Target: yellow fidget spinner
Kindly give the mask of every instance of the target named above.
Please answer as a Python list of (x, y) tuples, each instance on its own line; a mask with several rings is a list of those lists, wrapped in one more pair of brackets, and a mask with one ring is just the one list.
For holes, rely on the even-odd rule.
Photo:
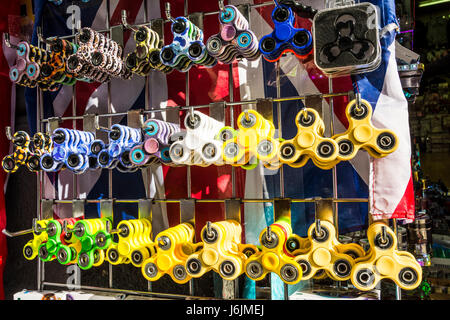
[(32, 260), (38, 255), (39, 247), (48, 240), (48, 235), (46, 231), (47, 223), (51, 220), (41, 220), (36, 222), (36, 226), (33, 230), (33, 239), (27, 242), (24, 247), (23, 250), (24, 257), (28, 260)]
[(303, 273), (303, 280), (307, 280), (316, 275), (319, 270), (324, 270), (328, 276), (335, 280), (340, 281), (349, 280), (354, 263), (354, 258), (349, 254), (359, 255), (363, 254), (362, 248), (355, 244), (340, 244), (336, 236), (336, 231), (334, 225), (328, 221), (320, 221), (319, 232), (317, 223), (312, 224), (308, 230), (308, 238), (311, 245), (306, 249), (300, 249), (292, 252), (295, 257), (295, 261), (301, 266)]
[(187, 274), (185, 266), (186, 259), (194, 252), (201, 247), (201, 243), (197, 244), (193, 244), (193, 240), (195, 232), (193, 225), (189, 223), (183, 223), (163, 231), (158, 234), (156, 238), (157, 250), (155, 254), (145, 260), (142, 264), (141, 270), (144, 277), (150, 281), (155, 281), (165, 274), (169, 274), (170, 276), (176, 283), (183, 284), (189, 281), (192, 278)]
[(257, 249), (254, 245), (245, 245), (241, 244), (241, 237), (242, 227), (236, 220), (227, 220), (213, 223), (204, 227), (201, 234), (203, 245), (203, 249), (195, 253), (190, 255), (186, 262), (186, 269), (189, 276), (197, 278), (209, 271), (213, 270), (221, 275), (221, 277), (227, 280), (234, 280), (244, 272), (243, 267), (245, 261), (249, 255), (256, 253)]
[(117, 243), (112, 243), (106, 251), (106, 258), (112, 265), (133, 263), (132, 264), (137, 267), (141, 267), (143, 261), (155, 253), (154, 244), (151, 238), (151, 223), (148, 219), (142, 218), (144, 219), (139, 219), (123, 220), (117, 225), (118, 241)]
[(292, 234), (292, 230), (290, 224), (286, 221), (280, 220), (270, 226), (270, 230), (264, 230), (260, 233), (259, 240), (262, 246), (261, 251), (256, 253), (248, 258), (245, 263), (245, 272), (248, 277), (256, 281), (263, 280), (267, 273), (272, 272), (276, 273), (285, 283), (290, 284), (298, 283), (302, 278), (302, 274), (303, 274), (301, 265), (295, 261), (294, 257), (285, 249), (286, 241)]
[(323, 136), (325, 128), (323, 121), (317, 111), (311, 108), (306, 108), (298, 113), (295, 119), (295, 122), (298, 129), (297, 134), (294, 138), (282, 142), (279, 147), (278, 154), (279, 160), (284, 163), (296, 168), (304, 166), (310, 158), (315, 165), (323, 169), (329, 169), (335, 165), (338, 152), (338, 145), (334, 140)]
[(351, 275), (352, 284), (359, 290), (372, 290), (381, 279), (388, 278), (394, 281), (401, 289), (410, 290), (417, 288), (420, 284), (422, 280), (422, 271), (421, 267), (411, 253), (397, 250), (397, 240), (394, 232), (383, 222), (374, 222), (368, 229), (367, 234), (370, 248), (366, 256), (356, 259)]
[(398, 146), (398, 138), (392, 130), (375, 128), (371, 122), (372, 112), (371, 104), (362, 98), (359, 108), (355, 99), (349, 102), (345, 110), (346, 116), (349, 122), (349, 126), (346, 132), (333, 136), (339, 147), (339, 153), (337, 160), (344, 161), (352, 159), (360, 148), (364, 149), (373, 157), (378, 158), (383, 157), (395, 151)]
[(224, 142), (222, 148), (223, 159), (225, 163), (242, 166), (248, 169), (255, 168), (259, 159), (267, 169), (277, 169), (282, 165), (278, 160), (278, 151), (280, 139), (274, 139), (275, 129), (274, 125), (255, 110), (246, 110), (239, 115), (237, 122), (239, 130), (232, 136), (234, 137)]

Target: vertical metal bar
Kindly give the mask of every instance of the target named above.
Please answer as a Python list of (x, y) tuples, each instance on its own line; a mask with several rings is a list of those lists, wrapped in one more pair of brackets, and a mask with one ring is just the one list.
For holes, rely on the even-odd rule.
[[(186, 93), (185, 96), (186, 101), (186, 105), (190, 106), (190, 94), (189, 73), (189, 69), (185, 74), (185, 89)], [(192, 193), (191, 188), (191, 167), (187, 165), (187, 198), (191, 198)], [(194, 279), (192, 279), (188, 282), (189, 284), (189, 293), (190, 295), (194, 295)], [(184, 0), (184, 16), (188, 16), (188, 0)], [(192, 109), (191, 112), (193, 111)]]
[[(330, 109), (330, 135), (333, 136), (334, 134), (334, 102), (333, 97), (330, 97), (329, 103)], [(336, 166), (335, 165), (332, 169), (333, 192), (333, 199), (337, 199), (338, 195), (337, 174)], [(338, 237), (338, 205), (337, 201), (334, 205), (334, 210), (333, 221), (336, 228), (336, 237)], [(329, 93), (332, 94), (333, 92), (333, 87), (332, 78), (328, 78), (329, 88)]]
[[(42, 131), (42, 121), (43, 115), (42, 94), (40, 89), (37, 85), (37, 107), (36, 118), (37, 116), (36, 123), (36, 131)], [(41, 170), (37, 174), (37, 189), (36, 193), (37, 201), (37, 209), (36, 207), (37, 215), (37, 219), (40, 220), (41, 218), (41, 204), (43, 181), (43, 176)], [(44, 264), (41, 259), (37, 259), (37, 290), (42, 290), (42, 286), (44, 275)], [(39, 49), (41, 46), (41, 42), (38, 36), (38, 40), (37, 45)], [(41, 23), (41, 31), (42, 29), (42, 21)]]
[[(396, 284), (395, 285), (395, 294), (396, 300), (402, 300), (401, 292), (401, 288)], [(394, 232), (398, 240), (399, 233), (398, 235), (398, 230), (397, 219), (395, 218), (394, 217), (393, 222)], [(399, 242), (399, 241), (397, 241), (397, 248), (398, 250)]]
[[(276, 97), (279, 98), (281, 97), (280, 73), (280, 58), (276, 63)], [(277, 103), (277, 111), (278, 133), (278, 137), (281, 138), (282, 136), (282, 124), (281, 107), (281, 103), (279, 100)], [(285, 198), (284, 177), (283, 166), (280, 166), (279, 171), (280, 178), (279, 182), (280, 186), (280, 198)], [(288, 284), (284, 283), (284, 300), (289, 300), (289, 293)]]
[[(332, 95), (329, 99), (330, 121), (330, 135), (333, 136), (334, 134), (334, 101)], [(333, 199), (337, 199), (338, 194), (337, 185), (337, 171), (335, 165), (332, 169)], [(333, 223), (335, 227), (336, 233), (336, 239), (339, 235), (338, 214), (338, 204), (336, 201), (333, 208)], [(333, 87), (332, 78), (328, 78), (329, 90), (329, 94), (333, 93)], [(340, 281), (336, 281), (336, 288), (339, 292), (341, 285)]]
[[(76, 93), (76, 82), (72, 87), (72, 114), (74, 118), (77, 116), (77, 112)], [(78, 178), (77, 174), (73, 174), (73, 185), (72, 198), (74, 199), (78, 198)], [(76, 22), (75, 19), (76, 14), (72, 14), (72, 35), (75, 35)], [(75, 118), (72, 122), (72, 126), (75, 131), (77, 127), (77, 126)]]
[[(145, 78), (145, 110), (150, 110), (150, 94), (149, 89), (150, 79), (150, 75), (148, 74)], [(145, 171), (147, 176), (146, 197), (148, 199), (151, 197), (150, 192), (150, 183), (152, 176), (152, 172), (150, 167), (146, 167)], [(148, 4), (147, 0), (143, 0), (144, 16), (144, 23), (148, 23)], [(152, 290), (152, 283), (151, 281), (147, 281), (147, 289), (150, 293)]]
[[(111, 83), (110, 80), (107, 84), (107, 105), (108, 113), (112, 113), (111, 94)], [(113, 198), (112, 185), (112, 169), (108, 169), (108, 198), (111, 199)], [(110, 28), (110, 0), (107, 0), (106, 3), (106, 22), (105, 20), (106, 29)], [(112, 264), (109, 264), (109, 288), (113, 288), (113, 271)], [(108, 127), (109, 129), (112, 125), (112, 117), (108, 117)], [(110, 29), (109, 31), (108, 36), (110, 36)]]
[[(229, 98), (230, 102), (234, 102), (234, 89), (233, 68), (233, 64), (232, 62), (229, 66)], [(236, 198), (236, 174), (235, 167), (231, 165), (231, 172), (232, 192), (232, 198)], [(234, 127), (234, 108), (230, 106), (230, 125), (233, 129)]]

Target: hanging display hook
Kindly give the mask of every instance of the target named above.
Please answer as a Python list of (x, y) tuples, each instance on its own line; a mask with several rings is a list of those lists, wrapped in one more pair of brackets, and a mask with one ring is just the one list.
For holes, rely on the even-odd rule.
[(220, 11), (224, 11), (225, 7), (224, 5), (224, 1), (222, 0), (218, 0), (218, 4)]
[(174, 23), (175, 21), (175, 20), (171, 15), (171, 9), (170, 4), (171, 3), (167, 2), (165, 4), (165, 12), (167, 19)]
[(18, 46), (11, 43), (10, 41), (10, 37), (9, 33), (4, 33), (5, 44), (10, 48), (14, 49), (19, 50), (19, 47)]
[(122, 10), (121, 13), (121, 17), (122, 25), (127, 29), (131, 30), (136, 33), (138, 30), (129, 24), (128, 25), (127, 18), (127, 12), (126, 10)]

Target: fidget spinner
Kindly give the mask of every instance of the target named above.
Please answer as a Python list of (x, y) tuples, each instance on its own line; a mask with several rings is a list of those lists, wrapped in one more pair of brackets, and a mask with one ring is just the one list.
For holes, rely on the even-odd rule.
[(201, 244), (193, 244), (193, 239), (195, 231), (193, 225), (189, 223), (183, 223), (160, 232), (156, 237), (156, 242), (157, 249), (156, 254), (145, 260), (142, 264), (141, 270), (144, 277), (150, 281), (155, 281), (162, 277), (165, 274), (169, 274), (172, 279), (177, 283), (182, 284), (188, 282), (191, 278), (186, 271), (185, 263), (187, 258), (193, 253), (201, 247)]
[(44, 262), (54, 260), (57, 258), (57, 254), (59, 249), (62, 245), (71, 246), (76, 246), (78, 241), (73, 235), (72, 233), (66, 233), (63, 228), (64, 223), (72, 226), (76, 223), (77, 219), (73, 218), (69, 218), (65, 219), (53, 219), (49, 220), (46, 226), (45, 231), (47, 233), (48, 239), (46, 242), (44, 242), (39, 246), (38, 253), (39, 258)]
[(50, 220), (42, 220), (34, 222), (36, 223), (33, 225), (33, 239), (27, 242), (24, 247), (23, 250), (24, 257), (28, 260), (32, 260), (38, 256), (39, 248), (42, 244), (48, 241), (48, 235), (46, 231), (46, 227), (49, 221)]
[(76, 39), (80, 46), (75, 54), (70, 55), (67, 61), (67, 72), (74, 74), (78, 74), (79, 76), (86, 77), (99, 82), (104, 82), (109, 81), (111, 77), (118, 77), (124, 79), (129, 79), (132, 75), (122, 60), (123, 49), (118, 43), (89, 28), (85, 27), (76, 35)]
[(40, 165), (43, 170), (47, 172), (54, 172), (58, 171), (64, 167), (72, 171), (77, 174), (80, 174), (86, 171), (90, 167), (89, 162), (89, 156), (90, 152), (89, 148), (90, 144), (94, 139), (94, 134), (90, 132), (61, 128), (57, 128), (52, 135), (52, 139), (54, 146), (52, 152), (43, 154), (40, 159)]
[(111, 235), (108, 231), (108, 225), (112, 222), (108, 219), (104, 218), (99, 218), (95, 219), (86, 219), (80, 220), (74, 225), (70, 227), (65, 223), (63, 224), (63, 228), (66, 233), (73, 233), (76, 238), (78, 239), (77, 246), (73, 246), (61, 245), (57, 253), (57, 259), (62, 264), (66, 264), (73, 263), (74, 260), (82, 270), (86, 270), (92, 267), (101, 265), (105, 259), (105, 250), (111, 245)]
[(223, 127), (223, 123), (216, 120), (200, 112), (195, 111), (192, 113), (188, 113), (185, 118), (184, 123), (186, 130), (185, 134), (175, 134), (179, 141), (175, 141), (170, 147), (169, 152), (170, 157), (175, 164), (180, 164), (202, 166), (204, 167), (212, 164), (219, 165), (223, 165), (221, 153), (222, 147), (222, 142), (216, 136)]
[(381, 62), (381, 48), (379, 40), (378, 21), (378, 17), (376, 7), (368, 2), (341, 8), (326, 9), (318, 12), (315, 16), (313, 21), (314, 39), (314, 51), (315, 63), (327, 76), (340, 76), (346, 74), (352, 74), (372, 71), (378, 67)]
[(51, 152), (52, 148), (52, 142), (50, 138), (47, 134), (40, 133), (36, 133), (31, 140), (27, 132), (21, 131), (17, 131), (12, 138), (14, 149), (13, 153), (4, 157), (2, 161), (2, 166), (5, 171), (11, 173), (16, 172), (21, 165), (25, 165), (30, 171), (35, 172), (40, 171), (39, 159), (42, 154)]
[(372, 290), (381, 279), (386, 278), (393, 280), (401, 289), (410, 290), (417, 288), (421, 284), (422, 278), (422, 268), (411, 253), (397, 250), (397, 240), (394, 232), (384, 222), (376, 222), (371, 224), (367, 232), (368, 240), (370, 244), (370, 248), (365, 256), (355, 260), (355, 264), (351, 273), (351, 279), (352, 283), (357, 289), (365, 291)]
[(137, 166), (143, 166), (158, 162), (162, 162), (163, 164), (170, 165), (172, 162), (170, 155), (170, 146), (172, 142), (170, 138), (173, 135), (180, 132), (179, 125), (156, 119), (149, 119), (144, 123), (143, 130), (143, 135), (144, 139), (143, 143), (137, 145), (130, 150), (130, 159), (133, 164)]
[(208, 271), (213, 270), (220, 275), (223, 279), (230, 280), (234, 280), (244, 272), (244, 264), (247, 258), (258, 251), (255, 245), (247, 245), (241, 244), (241, 237), (242, 227), (236, 220), (227, 220), (208, 224), (202, 230), (201, 235), (203, 248), (196, 252), (190, 255), (186, 261), (186, 270), (188, 275), (195, 278), (199, 278)]
[(114, 124), (109, 132), (109, 142), (108, 147), (100, 151), (97, 155), (99, 166), (103, 168), (116, 168), (122, 172), (133, 172), (137, 170), (137, 166), (133, 164), (130, 157), (131, 149), (142, 143), (142, 130), (118, 124)]
[(260, 54), (257, 37), (255, 35), (249, 28), (249, 23), (239, 10), (235, 6), (227, 5), (219, 12), (220, 31), (219, 33), (210, 37), (206, 43), (206, 48), (211, 55), (223, 63), (230, 64), (235, 58), (244, 58), (251, 61), (259, 58)]
[(122, 220), (117, 226), (118, 242), (111, 245), (106, 252), (107, 260), (114, 265), (122, 263), (131, 263), (136, 267), (141, 267), (144, 261), (156, 254), (155, 244), (153, 242), (151, 238), (152, 228), (150, 220), (144, 218), (138, 219)]
[[(354, 243), (344, 244), (340, 243), (336, 236), (336, 230), (333, 224), (327, 220), (321, 221), (319, 219), (319, 223), (313, 223), (308, 230), (308, 237), (309, 243), (303, 243), (303, 248), (299, 247), (299, 249), (290, 251), (295, 257), (295, 261), (301, 266), (303, 273), (303, 280), (309, 279), (316, 275), (319, 271), (323, 270), (331, 278), (337, 281), (344, 281), (350, 279), (352, 269), (355, 263), (355, 259), (364, 255), (364, 250), (359, 245)], [(292, 242), (288, 245), (292, 248)]]
[(163, 47), (160, 53), (160, 57), (163, 64), (182, 72), (186, 72), (194, 65), (201, 65), (207, 67), (212, 67), (217, 64), (217, 60), (209, 54), (203, 41), (203, 31), (189, 20), (184, 17), (179, 17), (172, 21), (171, 29), (174, 36), (173, 43)]
[(173, 69), (172, 67), (164, 65), (161, 60), (160, 55), (162, 44), (159, 34), (150, 28), (142, 25), (134, 34), (134, 38), (136, 42), (136, 49), (127, 56), (125, 63), (128, 69), (132, 72), (143, 76), (147, 76), (151, 70), (158, 70), (169, 74)]
[(245, 169), (252, 169), (256, 167), (260, 160), (267, 169), (277, 169), (281, 166), (277, 154), (280, 142), (280, 139), (274, 138), (275, 130), (274, 125), (255, 110), (246, 110), (240, 114), (237, 120), (238, 129), (237, 131), (227, 128), (220, 132), (218, 135), (232, 137), (223, 143), (222, 150), (222, 154), (224, 162), (235, 166), (240, 166)]
[(371, 121), (372, 115), (372, 109), (371, 104), (367, 101), (361, 98), (359, 107), (356, 99), (349, 102), (345, 111), (349, 126), (346, 132), (333, 136), (332, 139), (335, 140), (339, 147), (339, 152), (337, 158), (338, 161), (344, 161), (352, 159), (360, 148), (365, 149), (372, 157), (379, 158), (383, 157), (395, 151), (398, 146), (398, 139), (393, 131), (386, 129), (379, 129), (374, 127)]
[(60, 84), (50, 81), (45, 80), (41, 73), (41, 66), (52, 59), (52, 54), (45, 50), (32, 45), (22, 40), (17, 46), (17, 55), (16, 64), (11, 67), (9, 74), (11, 81), (20, 85), (32, 88), (39, 86), (39, 88), (45, 91), (56, 91), (60, 86)]
[(257, 281), (264, 279), (267, 273), (271, 272), (276, 273), (286, 284), (294, 284), (299, 282), (302, 278), (302, 269), (299, 263), (296, 262), (293, 255), (289, 254), (285, 249), (285, 245), (288, 238), (292, 233), (292, 230), (289, 221), (281, 219), (270, 225), (269, 230), (264, 230), (260, 233), (259, 240), (261, 244), (261, 251), (249, 257), (245, 263), (245, 274), (251, 279)]
[(299, 58), (303, 59), (307, 57), (312, 51), (313, 44), (311, 32), (303, 28), (294, 28), (295, 19), (295, 15), (290, 7), (277, 3), (272, 13), (271, 18), (275, 25), (272, 33), (262, 37), (259, 43), (259, 49), (266, 60), (272, 62), (279, 60), (283, 53), (287, 52), (291, 52)]
[(297, 133), (294, 138), (281, 142), (278, 151), (278, 155), (280, 162), (284, 163), (296, 168), (304, 166), (310, 158), (315, 165), (323, 169), (328, 169), (332, 167), (338, 155), (339, 148), (337, 143), (333, 139), (324, 137), (325, 126), (318, 112), (311, 108), (305, 108), (296, 115), (295, 121), (297, 128)]

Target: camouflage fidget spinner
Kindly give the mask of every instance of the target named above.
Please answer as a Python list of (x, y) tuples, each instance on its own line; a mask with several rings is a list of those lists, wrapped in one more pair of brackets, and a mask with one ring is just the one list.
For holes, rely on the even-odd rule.
[(43, 170), (49, 172), (53, 172), (58, 171), (64, 167), (65, 167), (77, 174), (83, 173), (90, 168), (89, 161), (89, 156), (90, 152), (89, 147), (90, 143), (94, 140), (94, 134), (90, 132), (62, 128), (58, 128), (52, 133), (52, 138), (54, 146), (52, 152), (42, 155), (40, 159), (40, 165)]
[(173, 22), (171, 27), (174, 37), (173, 42), (169, 45), (163, 47), (160, 54), (161, 59), (164, 65), (177, 69), (182, 72), (186, 72), (194, 65), (200, 65), (208, 67), (213, 67), (218, 62), (215, 58), (209, 54), (203, 41), (203, 31), (189, 20), (184, 17), (178, 17)]
[(111, 128), (108, 136), (109, 138), (109, 144), (97, 154), (98, 162), (99, 166), (103, 168), (116, 168), (122, 172), (134, 172), (139, 168), (131, 161), (130, 152), (132, 148), (142, 143), (142, 130), (118, 124), (114, 124)]

